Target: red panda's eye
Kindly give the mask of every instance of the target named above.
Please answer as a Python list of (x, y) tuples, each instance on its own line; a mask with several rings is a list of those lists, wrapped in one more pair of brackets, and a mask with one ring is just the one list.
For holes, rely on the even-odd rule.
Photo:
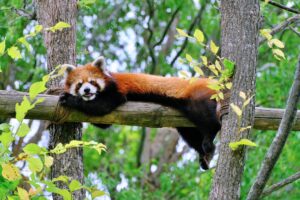
[(82, 85), (82, 83), (78, 83), (77, 87), (81, 87)]
[(90, 84), (95, 85), (97, 83), (93, 80), (89, 81)]

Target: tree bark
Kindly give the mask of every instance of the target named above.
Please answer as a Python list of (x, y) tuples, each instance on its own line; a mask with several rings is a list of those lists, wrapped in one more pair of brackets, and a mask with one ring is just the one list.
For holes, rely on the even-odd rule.
[[(247, 97), (254, 95), (255, 89), (255, 81), (257, 58), (258, 36), (259, 8), (259, 4), (258, 0), (221, 0), (221, 51), (222, 57), (227, 58), (235, 62), (235, 74), (233, 78), (233, 87), (231, 93), (230, 102), (242, 108), (242, 102), (238, 92), (242, 91), (246, 93)], [(222, 126), (220, 136), (220, 147), (219, 156), (210, 196), (210, 200), (236, 200), (240, 199), (240, 194), (241, 178), (243, 173), (245, 152), (245, 148), (240, 148), (236, 151), (232, 151), (229, 146), (230, 142), (238, 141), (243, 138), (248, 138), (250, 130), (244, 131), (238, 134), (239, 126), (238, 124), (239, 120), (235, 112), (230, 107), (228, 115), (225, 115), (222, 120)], [(248, 106), (244, 109), (241, 120), (241, 127), (253, 125), (255, 103), (253, 98)]]
[[(47, 52), (47, 67), (49, 72), (53, 70), (57, 65), (67, 63), (72, 64), (76, 64), (76, 28), (77, 6), (77, 0), (36, 0), (36, 9), (38, 21), (45, 28), (50, 27), (61, 21), (65, 22), (71, 25), (71, 28), (64, 29), (61, 31), (57, 31), (54, 33), (50, 31), (44, 31), (44, 41)], [(83, 183), (83, 164), (82, 149), (72, 149), (61, 155), (54, 155), (54, 163), (51, 169), (51, 179), (62, 175), (66, 175)], [(49, 128), (50, 132), (50, 140), (49, 149), (54, 148), (59, 143), (67, 143), (73, 140), (81, 140), (82, 134), (81, 129), (81, 125), (77, 123), (66, 123), (62, 125), (51, 124)], [(73, 193), (73, 199), (77, 199), (80, 200), (85, 198), (85, 193), (83, 190), (79, 190)], [(60, 80), (56, 79), (50, 82), (50, 88), (57, 87), (59, 86)], [(53, 200), (61, 199), (63, 198), (57, 195), (53, 195)], [(65, 185), (59, 184), (57, 185), (62, 188), (66, 187)]]

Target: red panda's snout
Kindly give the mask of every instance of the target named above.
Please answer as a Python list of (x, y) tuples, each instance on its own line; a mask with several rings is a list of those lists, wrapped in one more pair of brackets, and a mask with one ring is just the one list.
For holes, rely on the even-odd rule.
[(95, 99), (97, 94), (105, 89), (107, 76), (107, 72), (104, 71), (104, 66), (105, 62), (103, 57), (99, 57), (99, 58), (95, 60), (92, 64), (88, 64), (84, 66), (77, 67), (70, 65), (65, 65), (66, 69), (65, 78), (65, 92), (69, 93), (75, 96), (81, 97), (84, 101), (90, 101)]

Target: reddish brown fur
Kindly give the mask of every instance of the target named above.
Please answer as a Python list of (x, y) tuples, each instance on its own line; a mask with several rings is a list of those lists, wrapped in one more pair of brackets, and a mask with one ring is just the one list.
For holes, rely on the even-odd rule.
[[(146, 93), (153, 93), (171, 97), (187, 99), (187, 98), (194, 99), (205, 99), (210, 98), (211, 95), (215, 94), (215, 91), (208, 88), (207, 86), (211, 83), (215, 82), (215, 80), (204, 78), (199, 79), (195, 81), (191, 82), (187, 80), (175, 77), (164, 77), (145, 74), (127, 73), (111, 73), (111, 75), (116, 81), (120, 92), (125, 95), (132, 91), (143, 94)], [(83, 82), (87, 82), (89, 78), (99, 78), (103, 79), (107, 82), (110, 78), (105, 75), (99, 68), (95, 67), (90, 64), (86, 64), (88, 65), (78, 67), (70, 72), (67, 78), (65, 86), (65, 90), (69, 91), (71, 84), (77, 81), (82, 80)]]

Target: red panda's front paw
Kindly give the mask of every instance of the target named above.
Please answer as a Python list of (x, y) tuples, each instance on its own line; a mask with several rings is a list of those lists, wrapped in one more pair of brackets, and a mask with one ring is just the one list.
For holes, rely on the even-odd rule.
[(61, 94), (59, 98), (59, 103), (63, 106), (67, 106), (68, 105), (68, 101), (71, 97), (71, 94), (65, 92)]

